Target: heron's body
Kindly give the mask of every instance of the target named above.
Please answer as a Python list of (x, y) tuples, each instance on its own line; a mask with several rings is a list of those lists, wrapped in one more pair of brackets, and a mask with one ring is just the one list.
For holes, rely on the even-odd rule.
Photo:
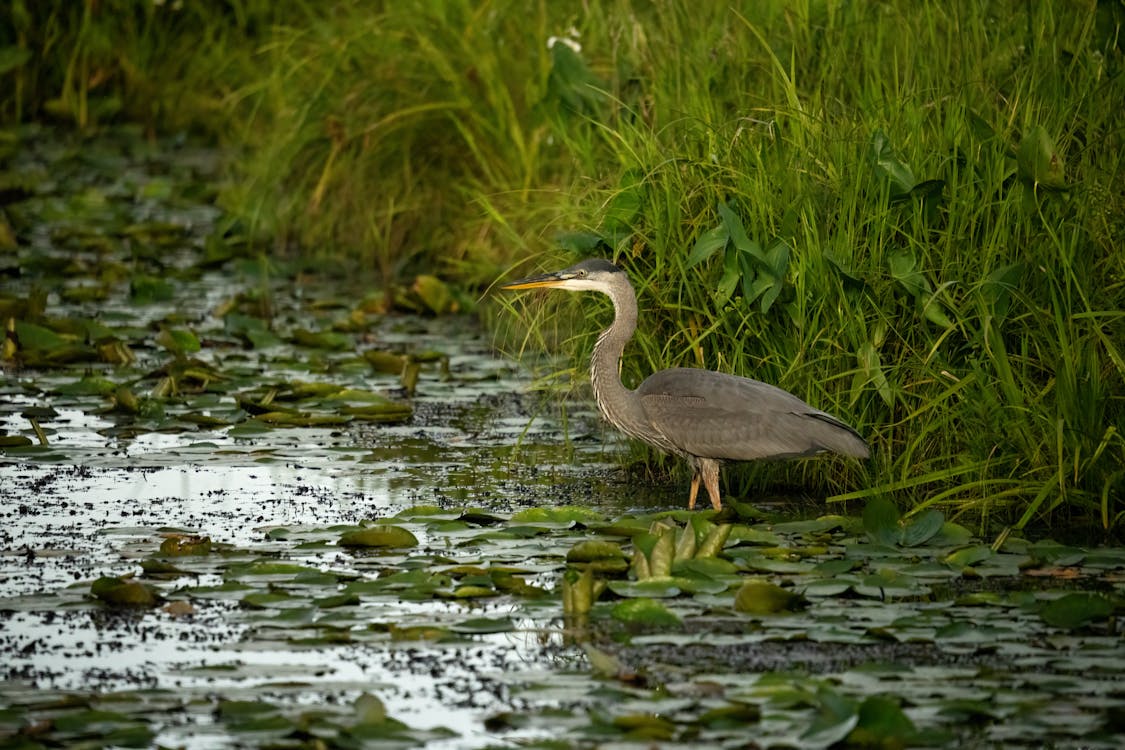
[(691, 463), (694, 472), (688, 506), (693, 508), (701, 480), (715, 509), (721, 508), (718, 479), (721, 462), (802, 457), (827, 452), (862, 458), (869, 456), (867, 444), (850, 426), (777, 387), (752, 379), (700, 369), (674, 368), (655, 372), (632, 391), (621, 383), (618, 364), (625, 346), (635, 332), (637, 316), (636, 296), (625, 274), (606, 260), (588, 260), (559, 272), (521, 280), (504, 286), (510, 289), (545, 287), (599, 291), (610, 296), (615, 308), (615, 322), (598, 337), (591, 360), (591, 381), (598, 407), (607, 421), (628, 435), (668, 453), (681, 455)]

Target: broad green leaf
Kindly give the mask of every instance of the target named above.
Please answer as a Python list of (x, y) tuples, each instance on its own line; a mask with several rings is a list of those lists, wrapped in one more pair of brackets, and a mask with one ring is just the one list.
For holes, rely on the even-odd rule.
[(841, 742), (847, 737), (859, 722), (858, 704), (854, 700), (842, 695), (827, 687), (821, 686), (816, 693), (817, 713), (804, 733), (799, 736), (806, 747), (826, 748)]
[(457, 301), (447, 284), (435, 276), (428, 274), (419, 274), (414, 281), (412, 290), (422, 302), (428, 312), (438, 315), (456, 312), (458, 307)]
[(137, 274), (130, 280), (130, 293), (132, 302), (139, 305), (172, 300), (175, 294), (175, 288), (169, 281), (163, 278)]
[(648, 627), (676, 627), (682, 624), (680, 618), (669, 610), (660, 602), (650, 598), (640, 597), (619, 602), (611, 610), (611, 617), (627, 624)]
[(512, 620), (506, 617), (491, 618), (487, 617), (478, 617), (464, 620), (448, 628), (453, 632), (471, 634), (483, 634), (507, 632), (511, 632), (514, 628)]
[(620, 545), (615, 542), (600, 540), (587, 540), (575, 544), (567, 553), (567, 563), (584, 562), (606, 559), (625, 559), (625, 554)]
[(160, 599), (153, 588), (127, 577), (101, 577), (92, 582), (90, 589), (91, 594), (98, 599), (112, 606), (129, 607), (152, 607), (159, 603)]
[(407, 548), (417, 546), (418, 540), (416, 536), (408, 530), (401, 527), (390, 525), (379, 525), (346, 532), (338, 539), (338, 545), (346, 547), (375, 548)]
[(856, 355), (859, 367), (854, 376), (852, 386), (850, 398), (851, 404), (857, 402), (861, 394), (869, 385), (874, 387), (883, 402), (889, 406), (893, 406), (894, 400), (889, 382), (882, 368), (880, 356), (874, 345), (870, 342), (864, 342)]
[(951, 328), (954, 324), (947, 314), (947, 309), (940, 300), (937, 294), (929, 294), (919, 301), (922, 306), (923, 317), (941, 328)]
[(640, 581), (613, 580), (605, 584), (616, 595), (627, 598), (671, 598), (679, 596), (684, 590), (682, 586), (683, 580), (668, 576), (664, 578), (652, 578)]
[(887, 546), (896, 546), (900, 541), (902, 532), (899, 523), (900, 514), (896, 506), (888, 499), (884, 497), (876, 497), (867, 503), (863, 512), (863, 520), (864, 530), (875, 543)]
[(910, 745), (916, 730), (912, 721), (906, 716), (897, 702), (890, 698), (882, 695), (871, 695), (864, 699), (858, 710), (858, 721), (856, 726), (847, 738), (849, 744), (862, 747), (905, 747)]
[(801, 595), (766, 581), (753, 579), (745, 582), (735, 594), (734, 603), (735, 610), (743, 613), (759, 615), (786, 613), (791, 613), (803, 608), (807, 605), (807, 600)]
[(165, 539), (160, 546), (159, 553), (163, 556), (188, 556), (209, 555), (212, 550), (212, 543), (210, 537), (201, 537), (193, 535), (173, 535)]
[(670, 719), (653, 713), (635, 713), (616, 716), (613, 719), (613, 726), (625, 733), (626, 738), (635, 741), (664, 741), (671, 740), (676, 734), (676, 724)]
[(175, 354), (195, 353), (200, 351), (201, 345), (194, 333), (186, 329), (173, 329), (163, 328), (156, 338), (156, 343)]
[(904, 196), (910, 193), (916, 183), (915, 176), (910, 168), (894, 151), (885, 133), (880, 130), (876, 130), (872, 137), (869, 153), (876, 175), (888, 182), (890, 186), (890, 193), (892, 197)]
[(908, 547), (918, 546), (927, 542), (940, 532), (944, 524), (944, 514), (937, 510), (931, 508), (923, 512), (909, 521), (901, 533), (901, 545)]
[(728, 230), (724, 222), (701, 234), (697, 240), (687, 261), (687, 267), (691, 268), (708, 259), (717, 252), (726, 247), (730, 237)]
[(713, 526), (708, 532), (707, 535), (699, 545), (695, 553), (695, 558), (715, 558), (721, 553), (727, 541), (731, 534), (733, 528), (731, 524), (722, 524)]
[(1065, 174), (1065, 166), (1052, 137), (1042, 125), (1036, 125), (1029, 130), (1020, 141), (1017, 153), (1017, 168), (1020, 179), (1033, 187), (1041, 186), (1053, 189), (1062, 189), (1066, 187)]
[(587, 524), (604, 521), (604, 514), (584, 506), (559, 506), (557, 507), (535, 507), (523, 509), (513, 514), (510, 520), (514, 523), (533, 523), (537, 522), (560, 523), (574, 522)]
[(605, 582), (595, 580), (592, 569), (580, 570), (569, 568), (564, 572), (561, 585), (564, 615), (571, 617), (582, 617), (588, 614), (594, 602), (605, 588)]
[(726, 229), (732, 244), (738, 253), (746, 255), (759, 260), (764, 260), (760, 247), (749, 238), (740, 218), (723, 202), (719, 202), (718, 209), (723, 225)]
[(1108, 618), (1114, 611), (1114, 604), (1103, 596), (1098, 594), (1074, 592), (1049, 601), (1040, 608), (1039, 614), (1046, 623), (1054, 627), (1069, 629), (1079, 628), (1091, 621)]
[(932, 293), (932, 288), (927, 278), (917, 267), (917, 261), (909, 250), (900, 250), (889, 254), (888, 263), (891, 275), (911, 296), (918, 300), (922, 300), (929, 297)]
[(992, 557), (994, 554), (990, 547), (985, 545), (977, 545), (959, 549), (952, 552), (943, 559), (943, 562), (957, 569), (969, 567)]
[(14, 45), (7, 45), (0, 48), (0, 76), (26, 64), (32, 57), (32, 52), (25, 47)]

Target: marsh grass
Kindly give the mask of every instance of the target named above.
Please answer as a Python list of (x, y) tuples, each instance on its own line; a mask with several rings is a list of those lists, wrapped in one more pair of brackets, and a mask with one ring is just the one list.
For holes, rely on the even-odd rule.
[[(618, 67), (617, 82), (647, 82), (643, 92), (621, 84), (590, 128), (600, 141), (575, 143), (581, 164), (602, 165), (601, 178), (583, 197), (592, 220), (583, 230), (599, 238), (631, 275), (642, 299), (642, 330), (624, 364), (623, 378), (632, 385), (660, 366), (683, 364), (739, 373), (773, 382), (852, 422), (871, 440), (875, 456), (865, 467), (838, 461), (753, 466), (734, 476), (737, 493), (792, 483), (834, 495), (829, 502), (861, 501), (886, 494), (920, 509), (935, 505), (989, 524), (1088, 518), (1108, 528), (1121, 521), (1123, 491), (1123, 299), (1121, 127), (1112, 101), (1122, 101), (1119, 51), (1107, 41), (1106, 16), (1096, 7), (1075, 16), (1050, 3), (990, 10), (959, 3), (948, 8), (881, 5), (759, 7), (746, 13), (651, 10), (656, 19), (621, 3), (599, 20)], [(580, 335), (572, 349), (583, 362), (593, 338)]]
[[(486, 290), (496, 279), (602, 254), (626, 268), (639, 292), (642, 329), (627, 353), (622, 377), (630, 386), (661, 367), (687, 364), (741, 374), (778, 384), (855, 425), (874, 447), (870, 462), (822, 461), (755, 465), (726, 475), (740, 495), (792, 484), (848, 504), (886, 495), (915, 510), (936, 505), (985, 525), (1082, 520), (1113, 528), (1125, 512), (1125, 358), (1125, 254), (1125, 187), (1120, 103), (1125, 100), (1119, 39), (1125, 12), (1120, 3), (833, 2), (547, 3), (410, 0), (377, 5), (357, 1), (276, 9), (248, 1), (210, 14), (225, 30), (204, 27), (214, 63), (197, 68), (179, 61), (182, 79), (166, 91), (153, 82), (153, 102), (195, 85), (198, 97), (174, 102), (222, 102), (226, 126), (218, 130), (244, 153), (223, 203), (275, 250), (344, 254), (387, 284), (424, 269)], [(483, 306), (506, 350), (561, 349), (574, 367), (551, 368), (544, 382), (563, 389), (579, 389), (598, 323), (609, 319), (605, 303), (562, 294)], [(234, 65), (216, 73), (222, 50), (239, 35), (249, 43), (225, 58)], [(33, 79), (66, 90), (92, 75)], [(172, 46), (186, 34), (163, 31)]]

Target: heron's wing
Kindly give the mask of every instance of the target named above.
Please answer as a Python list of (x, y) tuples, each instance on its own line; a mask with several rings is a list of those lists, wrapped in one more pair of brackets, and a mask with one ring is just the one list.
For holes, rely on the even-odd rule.
[(636, 391), (652, 426), (680, 451), (691, 455), (724, 460), (747, 460), (804, 456), (829, 451), (860, 457), (868, 456), (867, 445), (853, 429), (825, 412), (815, 409), (787, 391), (759, 381), (697, 369), (678, 368), (658, 372), (646, 379)]

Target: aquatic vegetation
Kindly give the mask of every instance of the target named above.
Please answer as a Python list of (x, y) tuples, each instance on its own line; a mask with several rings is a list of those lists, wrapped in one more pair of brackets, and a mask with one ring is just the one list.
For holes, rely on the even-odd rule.
[(886, 497), (868, 500), (861, 515), (826, 514), (818, 501), (795, 515), (758, 498), (731, 496), (721, 514), (684, 510), (679, 488), (618, 469), (620, 444), (599, 433), (596, 413), (525, 395), (525, 376), (494, 353), (471, 317), (383, 313), (385, 300), (357, 295), (349, 273), (324, 260), (290, 264), (249, 252), (245, 238), (196, 201), (215, 164), (210, 151), (148, 143), (129, 130), (78, 142), (32, 130), (16, 160), (40, 181), (4, 208), (20, 241), (4, 259), (0, 304), (8, 330), (0, 404), (0, 525), (7, 554), (0, 557), (0, 746), (178, 746), (194, 741), (287, 747), (489, 747), (502, 740), (534, 747), (580, 747), (609, 742), (744, 743), (749, 730), (765, 744), (958, 746), (973, 741), (1115, 746), (1119, 730), (1123, 550), (1009, 533), (990, 542), (935, 507), (904, 514)]

